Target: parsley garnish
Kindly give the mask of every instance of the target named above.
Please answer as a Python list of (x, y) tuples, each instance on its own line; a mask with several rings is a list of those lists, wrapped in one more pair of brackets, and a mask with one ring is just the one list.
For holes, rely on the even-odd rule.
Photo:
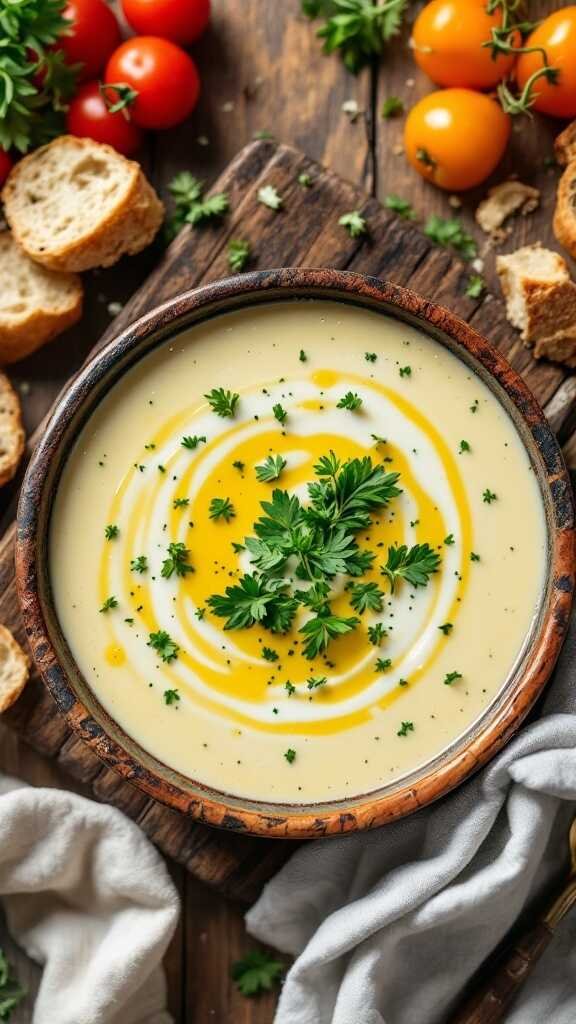
[(382, 659), (383, 658), (378, 658), (375, 663), (375, 667), (377, 671), (383, 672), (388, 670), (392, 666), (392, 662), (390, 658)]
[(235, 981), (240, 992), (244, 996), (252, 996), (264, 991), (269, 991), (279, 982), (285, 966), (271, 954), (261, 950), (255, 950), (250, 952), (242, 959), (234, 964), (231, 969), (231, 977)]
[(490, 489), (486, 488), (483, 493), (483, 502), (489, 504), (498, 499), (496, 493), (492, 492)]
[(100, 613), (105, 613), (112, 609), (116, 608), (118, 605), (118, 601), (115, 596), (110, 596), (106, 598), (100, 609), (99, 608)]
[(357, 209), (343, 214), (338, 220), (338, 224), (347, 230), (351, 238), (356, 238), (361, 236), (367, 234), (367, 224), (365, 219)]
[(232, 629), (249, 628), (259, 621), (272, 632), (279, 633), (287, 632), (291, 625), (298, 606), (298, 601), (287, 593), (288, 584), (283, 580), (275, 578), (271, 579), (255, 574), (245, 574), (236, 585), (227, 587), (224, 595), (212, 595), (207, 602), (215, 615), (228, 619), (223, 629)]
[(460, 221), (456, 219), (445, 219), (433, 214), (428, 220), (423, 232), (434, 242), (442, 247), (454, 249), (464, 260), (472, 260), (477, 254), (477, 245), (473, 237), (466, 233)]
[(310, 19), (322, 18), (325, 22), (316, 35), (323, 40), (323, 52), (328, 55), (338, 50), (347, 70), (355, 74), (363, 67), (383, 52), (385, 43), (399, 32), (403, 13), (406, 5), (406, 0), (385, 0), (380, 5), (369, 0), (301, 0), (302, 11)]
[(206, 443), (207, 439), (205, 436), (198, 436), (184, 436), (181, 442), (182, 446), (190, 450), (195, 450), (200, 443)]
[(463, 678), (461, 673), (457, 671), (447, 672), (444, 681), (444, 685), (450, 685), (454, 682), (458, 680)]
[(362, 405), (362, 398), (355, 393), (348, 391), (337, 403), (337, 408), (346, 409), (353, 411), (358, 410)]
[(213, 388), (210, 392), (204, 395), (213, 410), (218, 416), (232, 418), (235, 414), (237, 404), (239, 400), (239, 394), (221, 388)]
[(173, 217), (166, 222), (166, 231), (169, 238), (173, 238), (187, 222), (195, 227), (208, 220), (219, 218), (229, 210), (229, 199), (227, 193), (218, 193), (204, 199), (204, 184), (187, 171), (183, 171), (176, 175), (169, 184), (168, 188), (174, 200), (175, 210)]
[(307, 357), (306, 353), (302, 348), (299, 353), (299, 361), (301, 362), (305, 362), (307, 361)]
[(273, 649), (263, 645), (262, 650), (262, 655), (264, 659), (270, 662), (274, 662), (278, 660), (279, 656), (277, 651)]
[(480, 559), (480, 555), (474, 552), (470, 552), (470, 560), (474, 562), (478, 562), (482, 559)]
[(183, 542), (173, 542), (168, 545), (168, 553), (167, 557), (162, 564), (161, 574), (163, 578), (169, 578), (174, 574), (180, 577), (185, 577), (187, 573), (190, 573), (194, 571), (189, 562), (190, 552)]
[(290, 765), (293, 763), (296, 757), (296, 751), (290, 748), (283, 755)]
[(163, 662), (169, 663), (177, 658), (180, 649), (178, 645), (172, 640), (167, 632), (163, 630), (150, 633), (147, 646), (152, 647), (160, 656)]
[(304, 188), (310, 188), (313, 184), (311, 176), (307, 173), (304, 172), (299, 175), (297, 180), (299, 185)]
[(388, 194), (384, 200), (384, 206), (397, 214), (404, 219), (409, 220), (416, 220), (417, 216), (410, 202), (394, 194)]
[(229, 498), (221, 498), (215, 497), (211, 499), (209, 510), (209, 518), (215, 520), (223, 519), (228, 523), (236, 514), (235, 509)]
[(350, 589), (350, 602), (355, 611), (362, 615), (366, 610), (377, 611), (381, 611), (382, 605), (383, 593), (375, 582), (367, 583), (354, 583)]
[(284, 685), (287, 692), (288, 696), (292, 696), (296, 691), (296, 688), (290, 681), (286, 681)]
[(372, 363), (376, 362), (377, 358), (377, 353), (371, 352), (365, 352), (365, 360)]
[(249, 261), (251, 253), (251, 245), (247, 240), (233, 239), (228, 243), (228, 262), (231, 269), (235, 272), (241, 272)]
[(180, 695), (178, 689), (166, 689), (163, 694), (164, 701), (166, 705), (171, 705), (175, 704), (180, 701)]
[(381, 115), (383, 119), (389, 119), (401, 115), (404, 111), (404, 103), (398, 96), (390, 96), (385, 99), (381, 108)]
[(283, 200), (275, 187), (271, 185), (267, 185), (260, 188), (257, 194), (258, 202), (275, 211), (281, 209), (283, 205)]
[(106, 540), (111, 540), (116, 538), (119, 534), (119, 527), (114, 524), (108, 524), (105, 528), (105, 536)]
[(427, 585), (431, 575), (438, 570), (440, 563), (440, 556), (426, 543), (415, 545), (410, 549), (405, 545), (389, 547), (387, 562), (381, 569), (382, 574), (386, 576), (390, 583), (391, 592), (393, 593), (398, 579), (403, 579), (415, 587)]
[(448, 636), (451, 632), (453, 628), (453, 624), (449, 622), (439, 625), (439, 630), (443, 632), (445, 636)]
[(311, 690), (319, 688), (323, 686), (328, 683), (327, 677), (323, 676), (321, 677), (309, 677), (307, 680), (307, 689)]
[(287, 418), (287, 412), (279, 402), (273, 406), (273, 412), (274, 416), (279, 423), (283, 425)]
[(411, 367), (412, 366), (406, 365), (408, 366), (400, 367), (399, 369), (399, 373), (400, 377), (410, 377), (412, 372)]
[(287, 463), (285, 459), (279, 455), (273, 456), (269, 455), (263, 464), (256, 467), (256, 473), (257, 479), (261, 482), (271, 482), (279, 478)]
[(450, 534), (445, 537), (443, 541), (444, 545), (451, 546), (455, 544), (455, 540), (453, 534), (450, 533)]
[(141, 555), (131, 560), (130, 565), (131, 571), (139, 573), (144, 573), (148, 567), (147, 556)]
[(2, 949), (0, 947), (0, 1021), (10, 1021), (12, 1012), (18, 1006), (25, 996), (26, 992), (20, 985), (13, 974), (11, 966), (7, 960)]
[(473, 299), (478, 298), (481, 296), (486, 288), (485, 282), (482, 276), (477, 274), (472, 274), (469, 278), (465, 290), (465, 295)]
[(476, 413), (479, 407), (479, 401), (478, 399), (474, 399), (473, 403), (469, 408), (472, 413)]
[(368, 635), (370, 643), (375, 646), (380, 646), (387, 634), (386, 630), (381, 622), (375, 624), (368, 627)]
[(397, 733), (397, 736), (402, 737), (406, 737), (409, 732), (414, 732), (414, 726), (413, 722), (409, 721), (403, 721), (400, 728)]
[(235, 460), (232, 464), (234, 469), (235, 468), (241, 473), (244, 471), (245, 467), (245, 463), (240, 460)]
[(468, 441), (462, 439), (459, 444), (459, 454), (465, 453), (471, 451), (471, 447)]
[(177, 509), (185, 507), (189, 505), (189, 498), (179, 497), (173, 500), (173, 509)]
[(326, 649), (331, 639), (347, 634), (359, 624), (359, 619), (355, 617), (346, 618), (332, 614), (327, 611), (318, 614), (309, 620), (301, 627), (300, 632), (306, 637), (303, 652), (307, 658), (312, 659), (316, 657)]

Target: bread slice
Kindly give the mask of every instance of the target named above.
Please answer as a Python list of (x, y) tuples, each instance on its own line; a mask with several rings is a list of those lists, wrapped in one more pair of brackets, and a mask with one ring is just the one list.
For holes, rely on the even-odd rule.
[(529, 344), (571, 328), (576, 324), (576, 285), (572, 281), (565, 261), (559, 254), (544, 248), (539, 243), (523, 247), (510, 254), (497, 256), (496, 267), (507, 302), (507, 317), (514, 326), (521, 330), (523, 340)]
[(19, 398), (4, 373), (0, 372), (0, 486), (5, 484), (11, 480), (15, 474), (25, 449), (25, 434), (23, 426)]
[(10, 231), (0, 231), (0, 280), (2, 284), (0, 291), (0, 365), (18, 361), (48, 342), (80, 319), (82, 311), (83, 290), (81, 279), (76, 275), (50, 271), (34, 262), (16, 245)]
[(162, 223), (164, 208), (136, 162), (128, 160), (109, 146), (73, 136), (61, 136), (17, 163), (9, 175), (3, 191), (6, 218), (18, 243), (32, 259), (52, 270), (74, 272), (115, 264), (122, 255), (138, 253), (151, 242)]
[(7, 628), (0, 624), (0, 714), (14, 703), (23, 691), (29, 676), (29, 659)]

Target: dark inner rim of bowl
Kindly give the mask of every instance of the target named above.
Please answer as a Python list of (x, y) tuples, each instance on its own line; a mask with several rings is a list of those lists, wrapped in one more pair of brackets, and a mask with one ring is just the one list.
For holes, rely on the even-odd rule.
[[(57, 406), (58, 425), (57, 448), (44, 483), (42, 505), (38, 514), (38, 534), (47, 552), (52, 501), (45, 496), (55, 493), (71, 448), (98, 405), (125, 373), (160, 346), (192, 327), (226, 314), (258, 305), (321, 300), (358, 306), (415, 326), (450, 351), (473, 371), (493, 393), (513, 422), (537, 476), (546, 518), (549, 567), (551, 556), (551, 526), (554, 522), (554, 512), (541, 453), (529, 427), (515, 403), (492, 372), (460, 342), (422, 317), (385, 301), (320, 287), (303, 286), (299, 289), (252, 292), (210, 302), (208, 308), (203, 306), (180, 314), (140, 338), (128, 329), (125, 336), (113, 342), (98, 355), (96, 365), (89, 364), (85, 376), (81, 375), (80, 393), (75, 392), (79, 384), (71, 385), (75, 393), (74, 408), (69, 411), (68, 392)], [(328, 802), (294, 803), (261, 801), (235, 796), (188, 778), (151, 755), (120, 727), (101, 705), (78, 668), (61, 629), (54, 607), (48, 570), (48, 560), (45, 556), (38, 580), (42, 612), (52, 641), (65, 675), (73, 681), (73, 688), (98, 725), (136, 761), (190, 794), (199, 794), (240, 808), (248, 804), (264, 813), (271, 810), (296, 808), (300, 811), (328, 812), (335, 808), (344, 809), (405, 787), (434, 772), (437, 767), (466, 747), (496, 713), (522, 674), (533, 639), (538, 633), (549, 598), (552, 580), (549, 570), (537, 614), (515, 663), (496, 697), (467, 729), (432, 759), (378, 789)]]

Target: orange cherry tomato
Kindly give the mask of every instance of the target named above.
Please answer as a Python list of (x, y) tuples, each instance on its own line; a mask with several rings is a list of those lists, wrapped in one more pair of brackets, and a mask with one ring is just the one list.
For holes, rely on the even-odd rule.
[[(411, 45), (416, 62), (427, 75), (439, 85), (480, 89), (492, 88), (509, 73), (513, 66), (515, 58), (513, 54), (499, 54), (495, 60), (490, 49), (481, 45), (490, 40), (492, 28), (501, 26), (502, 16), (500, 9), (489, 15), (484, 0), (432, 0), (421, 11), (414, 24), (411, 40)], [(518, 32), (515, 45), (520, 45), (521, 38)]]
[(510, 118), (496, 101), (482, 93), (460, 88), (454, 88), (434, 92), (421, 99), (410, 111), (405, 124), (404, 141), (407, 158), (414, 168), (426, 179), (446, 190), (459, 191), (474, 187), (486, 179), (498, 164), (505, 150), (511, 130)]
[[(554, 83), (541, 76), (534, 84), (533, 90), (536, 97), (533, 108), (543, 113), (563, 118), (576, 118), (576, 6), (569, 6), (560, 9), (545, 19), (530, 35), (524, 43), (525, 47), (542, 47), (546, 52), (549, 65), (559, 71), (557, 79)], [(523, 89), (530, 77), (544, 65), (542, 52), (534, 52), (520, 55), (517, 66), (516, 75), (519, 87)]]

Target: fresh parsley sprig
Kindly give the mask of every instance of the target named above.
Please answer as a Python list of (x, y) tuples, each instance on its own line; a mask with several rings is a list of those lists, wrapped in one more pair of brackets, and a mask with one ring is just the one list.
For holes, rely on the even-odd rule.
[(12, 1011), (16, 1009), (26, 995), (26, 991), (22, 988), (14, 975), (11, 967), (2, 949), (0, 947), (0, 1021), (8, 1021), (11, 1019)]
[(279, 478), (287, 464), (286, 459), (279, 455), (268, 455), (263, 464), (256, 466), (255, 470), (258, 481), (263, 482), (271, 482)]
[(415, 587), (427, 585), (431, 576), (438, 571), (441, 561), (439, 555), (427, 543), (414, 545), (410, 550), (406, 545), (389, 547), (386, 565), (381, 567), (381, 572), (389, 580), (391, 592), (394, 593), (397, 582), (402, 579)]
[(208, 393), (204, 395), (212, 409), (218, 416), (225, 418), (230, 418), (234, 417), (240, 396), (237, 394), (221, 387), (214, 388)]
[(301, 0), (302, 12), (312, 20), (322, 17), (324, 24), (317, 32), (317, 36), (323, 40), (323, 53), (328, 54), (338, 51), (347, 69), (355, 75), (375, 57), (382, 53), (386, 42), (399, 32), (407, 0), (383, 0), (382, 4), (373, 3), (368, 0)]
[(271, 954), (261, 950), (253, 950), (231, 967), (231, 975), (242, 995), (249, 997), (264, 991), (268, 991), (278, 984), (284, 971), (284, 965)]
[(204, 184), (187, 171), (182, 171), (173, 178), (168, 187), (174, 201), (175, 210), (172, 216), (166, 223), (166, 233), (168, 240), (174, 238), (186, 223), (196, 227), (210, 220), (216, 220), (222, 217), (229, 209), (230, 204), (227, 193), (217, 193), (207, 198), (204, 197)]

